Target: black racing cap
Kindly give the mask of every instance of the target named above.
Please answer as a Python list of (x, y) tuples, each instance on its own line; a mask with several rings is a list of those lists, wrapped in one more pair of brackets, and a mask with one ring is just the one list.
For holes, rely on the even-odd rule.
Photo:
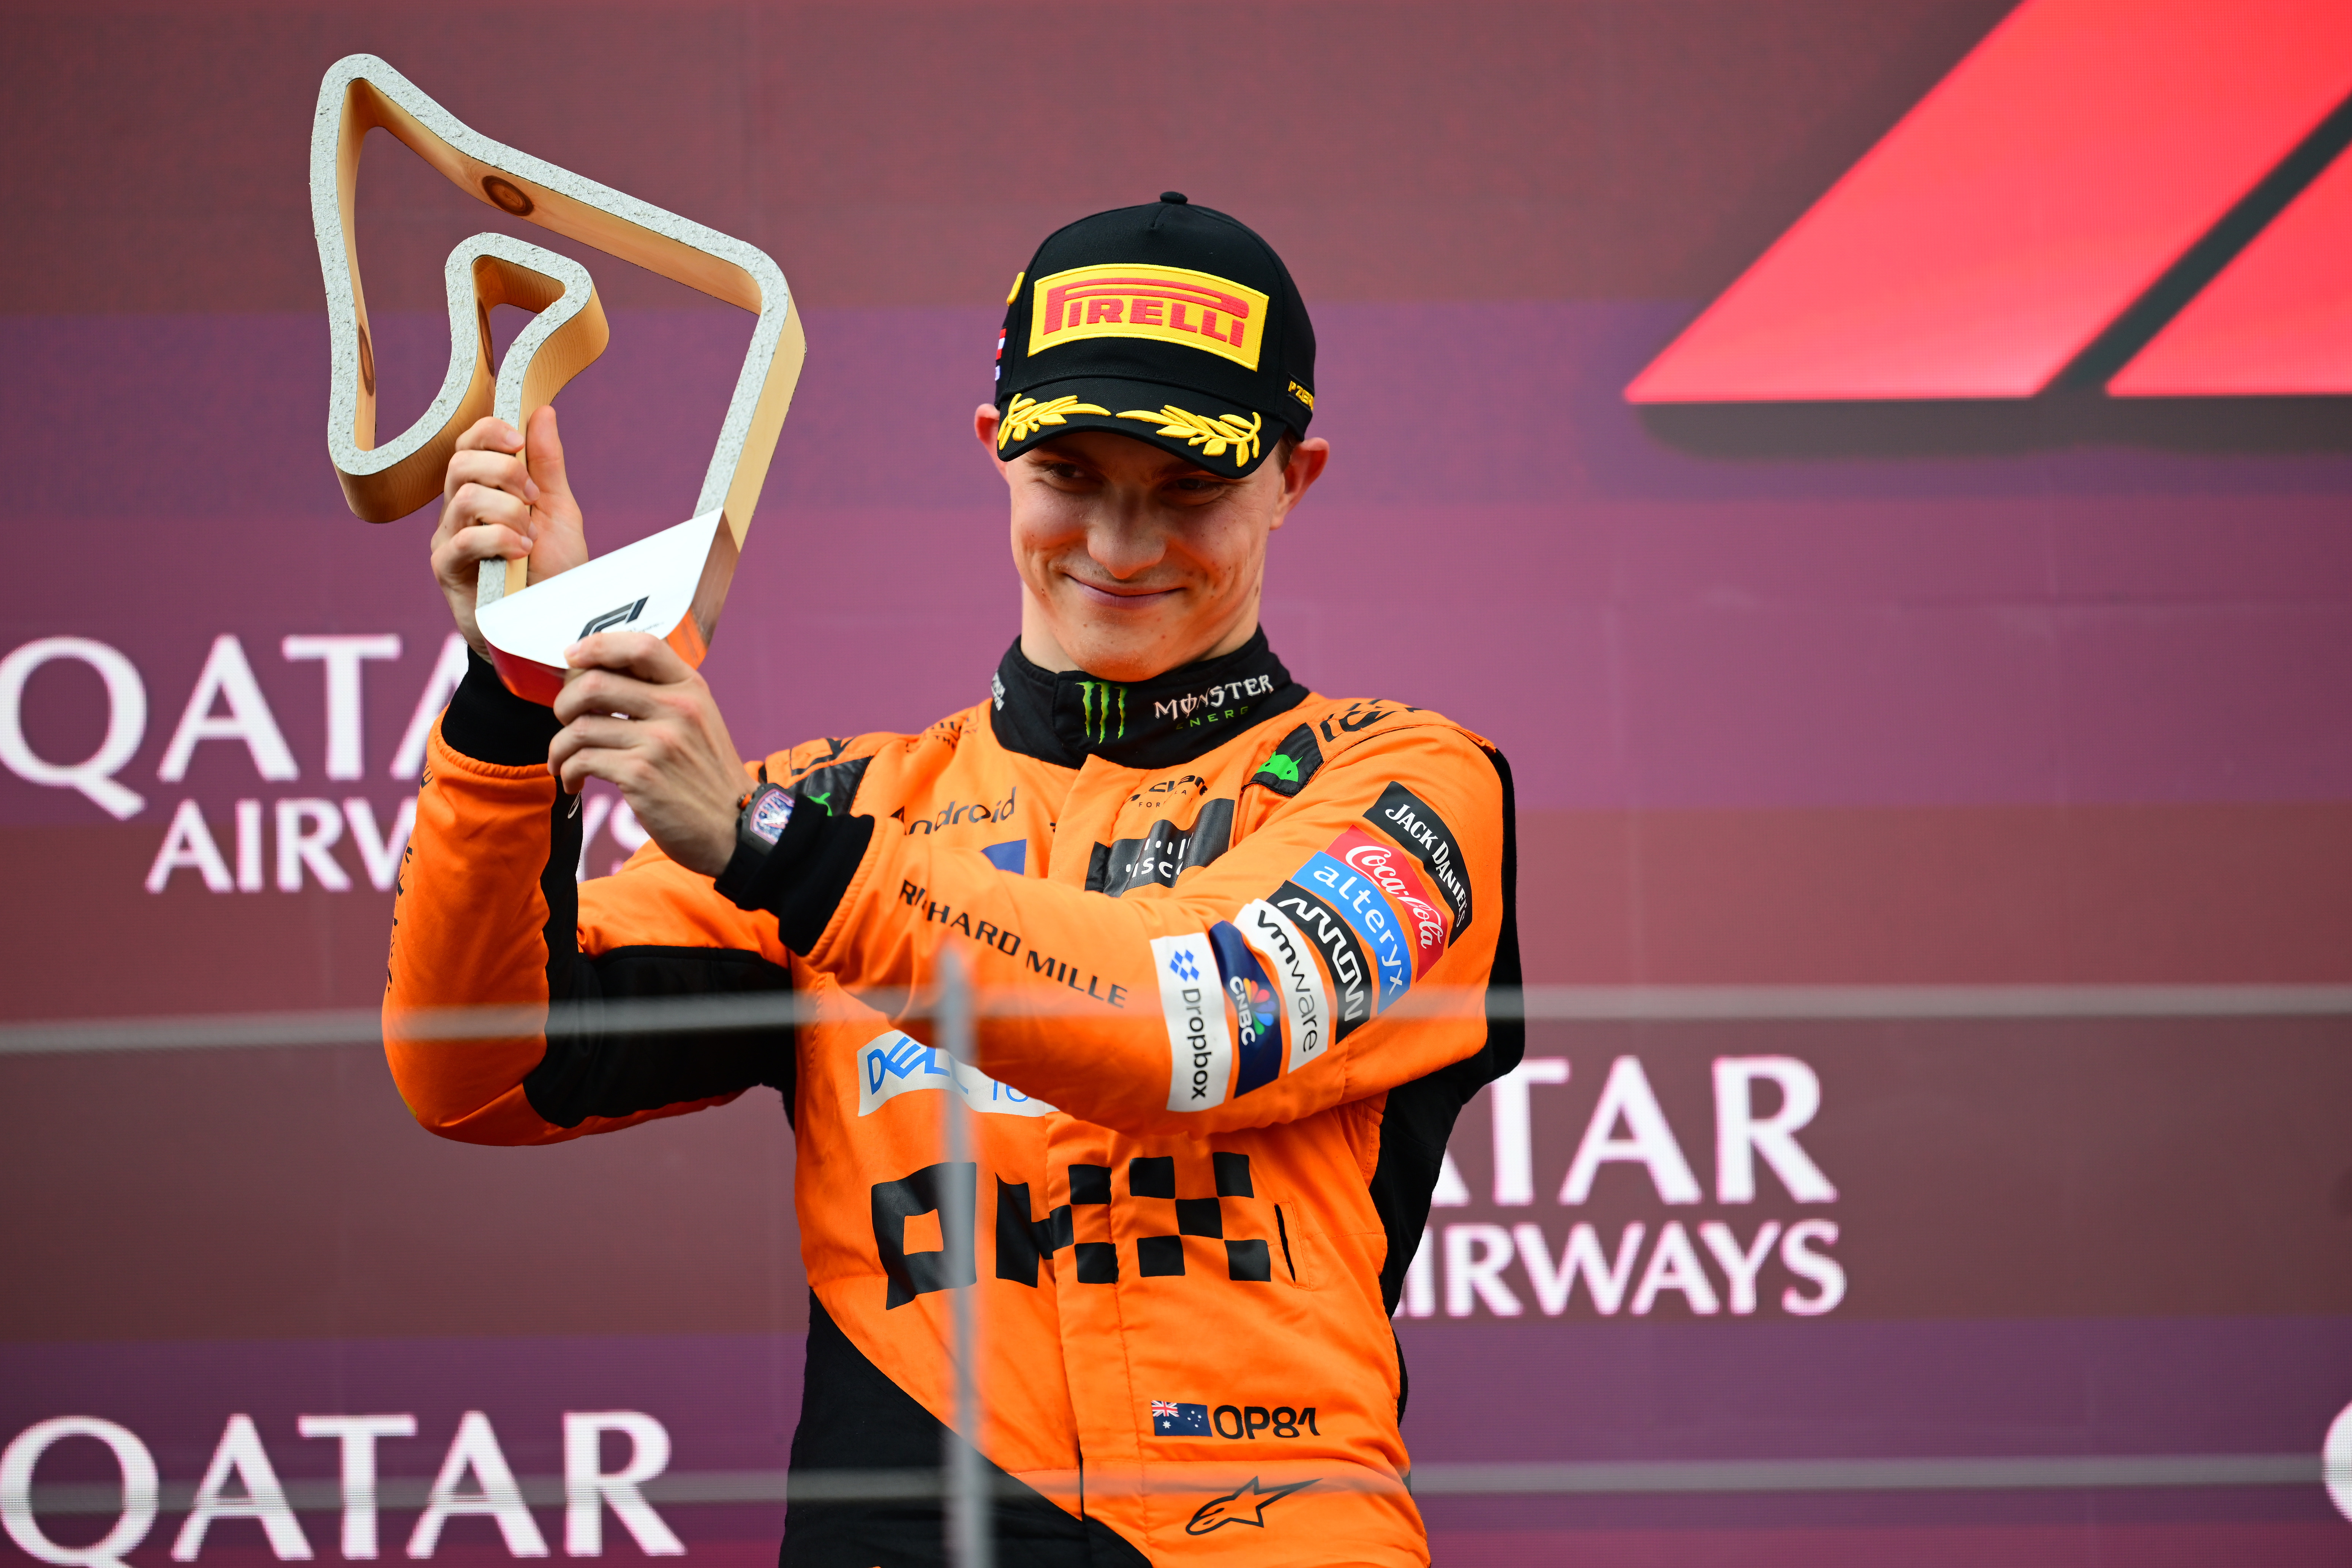
[(1315, 338), (1307, 311), (1285, 265), (1265, 240), (1234, 219), (1169, 191), (1156, 203), (1098, 213), (1066, 226), (1045, 239), (1009, 295), (998, 363), (999, 457), (1008, 458), (1073, 429), (1101, 429), (1151, 442), (1213, 472), (1247, 475), (1259, 466), (1286, 429), (1303, 437), (1313, 415)]

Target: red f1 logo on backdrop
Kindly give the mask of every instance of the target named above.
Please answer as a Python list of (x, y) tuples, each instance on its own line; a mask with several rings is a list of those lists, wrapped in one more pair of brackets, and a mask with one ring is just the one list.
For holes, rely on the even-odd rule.
[(2030, 397), (2044, 390), (2205, 246), (2235, 243), (2229, 227), (2264, 217), (2263, 194), (2308, 181), (2105, 382), (2116, 396), (2352, 394), (2352, 155), (2336, 157), (2313, 177), (2305, 166), (2343, 148), (2352, 102), (2352, 0), (2026, 0), (1626, 389), (1633, 404)]

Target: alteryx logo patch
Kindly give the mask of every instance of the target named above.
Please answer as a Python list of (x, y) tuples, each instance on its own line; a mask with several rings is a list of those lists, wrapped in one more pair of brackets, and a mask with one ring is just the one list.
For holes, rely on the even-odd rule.
[(1137, 264), (1114, 264), (1070, 269), (1034, 281), (1027, 353), (1033, 357), (1061, 343), (1096, 338), (1142, 339), (1202, 350), (1256, 371), (1270, 300), (1265, 294), (1220, 277), (1189, 269)]
[(1294, 881), (1313, 889), (1337, 909), (1354, 929), (1375, 961), (1380, 990), (1379, 1007), (1384, 1012), (1412, 983), (1412, 952), (1405, 933), (1377, 887), (1366, 877), (1355, 873), (1326, 853), (1312, 855), (1294, 876)]
[(1167, 1108), (1173, 1112), (1204, 1110), (1223, 1103), (1231, 1093), (1234, 1051), (1215, 953), (1207, 936), (1196, 933), (1154, 939), (1151, 943), (1153, 969), (1159, 984), (1171, 1048), (1171, 1079)]
[(877, 1037), (857, 1051), (859, 1117), (866, 1117), (900, 1094), (919, 1090), (955, 1090), (974, 1111), (1029, 1117), (1047, 1115), (1056, 1108), (994, 1080), (975, 1068), (958, 1063), (936, 1047), (926, 1047), (902, 1032), (894, 1030)]

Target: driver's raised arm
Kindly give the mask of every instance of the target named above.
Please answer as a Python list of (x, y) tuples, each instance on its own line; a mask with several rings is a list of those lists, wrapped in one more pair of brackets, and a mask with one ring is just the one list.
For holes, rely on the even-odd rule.
[[(790, 986), (789, 962), (769, 922), (709, 898), (709, 883), (664, 858), (593, 884), (584, 896), (574, 878), (583, 849), (579, 770), (568, 794), (550, 764), (563, 718), (507, 691), (486, 658), (473, 614), (478, 563), (528, 554), (537, 581), (588, 558), (579, 511), (568, 484), (552, 407), (537, 412), (526, 436), (492, 418), (469, 428), (450, 465), (431, 562), (457, 626), (476, 649), (466, 678), (430, 738), (413, 833), (402, 863), (383, 1008), (388, 1058), (404, 1102), (427, 1129), (459, 1141), (508, 1144), (554, 1142), (718, 1104), (763, 1082), (790, 1091), (790, 1034), (755, 1031), (631, 1037), (596, 1026), (597, 1004), (607, 999), (782, 991)], [(723, 819), (746, 780), (705, 686), (650, 638), (624, 641), (641, 658), (656, 648), (702, 704), (697, 759), (657, 800), (639, 795), (651, 825), (676, 841), (661, 804), (708, 793)], [(453, 1008), (562, 1005), (569, 1023), (492, 1038), (442, 1039), (434, 1016)], [(632, 706), (629, 696), (598, 693), (600, 714)], [(625, 749), (604, 773), (617, 775), (640, 760)], [(647, 723), (632, 742), (656, 740), (666, 728)]]

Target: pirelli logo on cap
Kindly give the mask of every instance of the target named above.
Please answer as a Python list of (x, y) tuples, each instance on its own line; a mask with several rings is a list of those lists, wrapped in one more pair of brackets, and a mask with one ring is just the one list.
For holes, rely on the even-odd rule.
[(1163, 342), (1204, 350), (1256, 371), (1270, 299), (1265, 294), (1213, 275), (1182, 268), (1122, 264), (1076, 268), (1035, 279), (1027, 353), (1032, 357), (1059, 344), (1087, 339), (1116, 337)]

